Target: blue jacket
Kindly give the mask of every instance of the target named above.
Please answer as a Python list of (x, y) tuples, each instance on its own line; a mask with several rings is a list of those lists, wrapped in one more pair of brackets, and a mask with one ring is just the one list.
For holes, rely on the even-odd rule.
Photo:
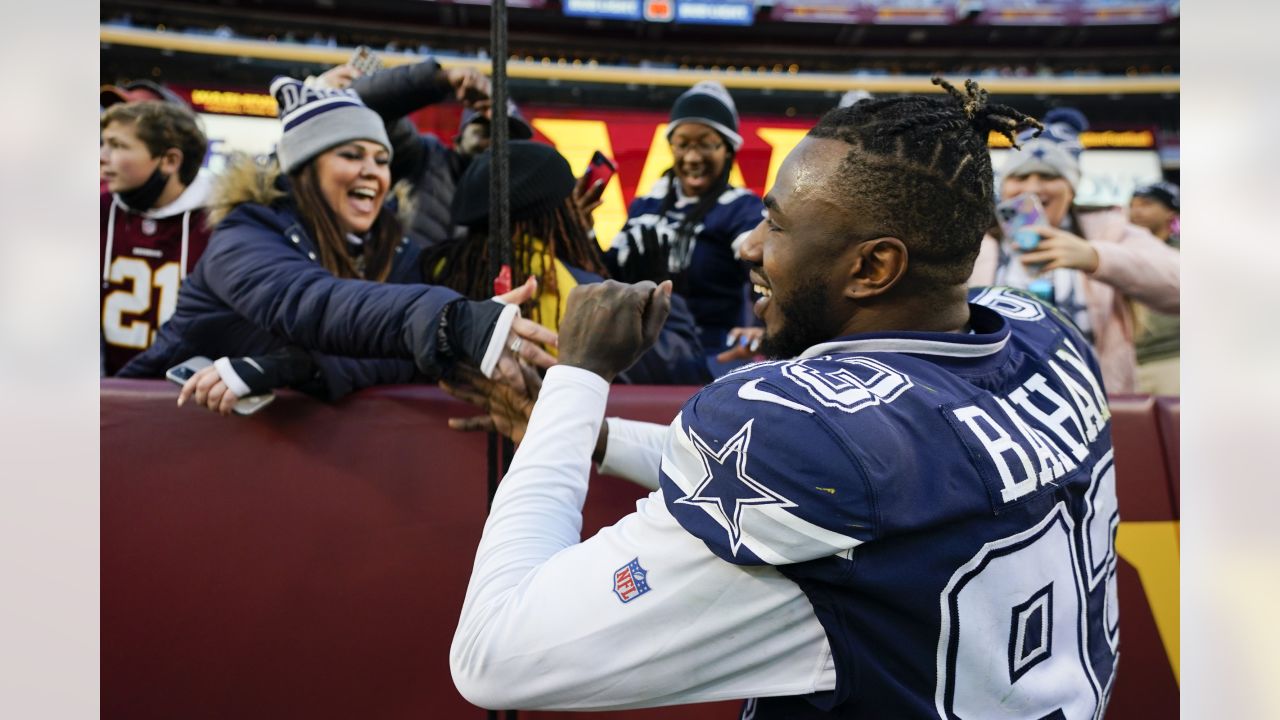
[(332, 400), (365, 386), (409, 382), (419, 373), (437, 377), (448, 358), (441, 356), (437, 333), (447, 306), (458, 303), (450, 312), (450, 339), (458, 332), (471, 335), (453, 343), (455, 351), (485, 346), (501, 306), (495, 302), (472, 303), (448, 288), (423, 285), (418, 249), (406, 239), (397, 250), (387, 283), (336, 278), (319, 264), (318, 251), (288, 198), (268, 206), (256, 203), (241, 203), (219, 224), (203, 257), (180, 291), (175, 312), (147, 351), (137, 356), (120, 371), (120, 377), (161, 377), (166, 369), (198, 354), (210, 357), (262, 355), (293, 344), (309, 350), (319, 370), (318, 386), (300, 388)]

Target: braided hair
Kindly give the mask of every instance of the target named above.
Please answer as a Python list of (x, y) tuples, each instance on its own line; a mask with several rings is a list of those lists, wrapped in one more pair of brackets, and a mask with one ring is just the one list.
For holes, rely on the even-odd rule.
[(810, 132), (808, 137), (836, 139), (851, 146), (834, 180), (851, 213), (867, 219), (880, 234), (900, 238), (907, 247), (910, 261), (903, 284), (926, 288), (961, 284), (968, 280), (984, 234), (992, 222), (996, 193), (987, 141), (991, 132), (999, 133), (1017, 146), (1017, 134), (1024, 129), (1035, 128), (1037, 136), (1044, 127), (1033, 118), (1013, 108), (988, 102), (988, 93), (970, 78), (962, 91), (937, 76), (932, 82), (947, 91), (943, 98), (917, 95), (867, 100), (828, 112)]
[[(560, 297), (556, 276), (555, 260), (607, 278), (608, 273), (603, 264), (601, 251), (595, 241), (587, 235), (579, 211), (570, 196), (550, 210), (512, 222), (511, 233), (513, 259), (512, 288), (520, 287), (529, 277), (535, 255), (540, 261), (539, 294), (551, 293), (556, 299), (555, 319), (562, 314), (561, 304), (567, 299)], [(492, 278), (488, 277), (489, 229), (486, 223), (469, 227), (466, 237), (434, 246), (424, 256), (425, 276), (434, 278), (436, 283), (446, 286), (472, 299), (483, 300), (493, 296)], [(535, 297), (523, 308), (533, 320), (545, 324), (553, 319), (542, 319), (538, 301)]]

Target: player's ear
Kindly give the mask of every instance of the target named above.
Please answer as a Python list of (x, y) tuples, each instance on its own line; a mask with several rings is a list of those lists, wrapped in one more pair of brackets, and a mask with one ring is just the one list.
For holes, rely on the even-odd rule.
[(885, 293), (897, 284), (906, 273), (908, 262), (908, 254), (905, 244), (899, 239), (890, 235), (867, 240), (857, 244), (853, 249), (844, 295), (848, 299), (861, 300)]

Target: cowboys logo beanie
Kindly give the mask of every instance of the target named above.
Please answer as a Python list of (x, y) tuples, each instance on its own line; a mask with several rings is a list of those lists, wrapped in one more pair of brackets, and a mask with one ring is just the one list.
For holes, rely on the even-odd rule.
[(741, 148), (743, 140), (738, 131), (739, 119), (735, 104), (725, 87), (721, 83), (714, 81), (702, 81), (680, 95), (673, 105), (666, 133), (668, 142), (677, 127), (688, 122), (697, 122), (712, 127), (731, 145), (735, 152)]
[(1033, 131), (1028, 131), (1019, 136), (1020, 147), (1010, 151), (1000, 169), (1001, 178), (1038, 173), (1062, 177), (1067, 180), (1073, 189), (1077, 187), (1081, 176), (1079, 157), (1083, 149), (1078, 135), (1090, 126), (1084, 114), (1073, 108), (1054, 108), (1043, 117), (1044, 131), (1037, 137), (1032, 136)]
[[(551, 210), (563, 203), (572, 193), (576, 180), (566, 159), (552, 146), (535, 141), (513, 140), (508, 143), (509, 167), (510, 218), (514, 221), (525, 220)], [(452, 204), (453, 222), (458, 225), (473, 227), (487, 225), (490, 212), (489, 192), (492, 152), (487, 150), (472, 161), (458, 182)]]
[(338, 145), (355, 140), (366, 140), (382, 144), (390, 153), (392, 148), (381, 117), (365, 105), (355, 91), (348, 89), (332, 89), (307, 86), (302, 82), (288, 76), (278, 76), (272, 82), (270, 91), (277, 101), (283, 129), (276, 151), (282, 171), (290, 175), (316, 156)]

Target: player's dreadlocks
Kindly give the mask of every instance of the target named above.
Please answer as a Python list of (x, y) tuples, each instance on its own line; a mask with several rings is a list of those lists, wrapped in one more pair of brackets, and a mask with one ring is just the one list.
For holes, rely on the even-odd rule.
[[(533, 267), (539, 267), (539, 294), (551, 293), (557, 302), (555, 316), (560, 317), (562, 310), (556, 279), (555, 260), (608, 278), (598, 246), (586, 233), (572, 198), (567, 198), (552, 209), (512, 223), (511, 230), (513, 260), (512, 287), (518, 287), (526, 281)], [(488, 277), (489, 231), (487, 225), (470, 226), (466, 238), (434, 246), (424, 257), (426, 276), (472, 299), (481, 300), (493, 296), (492, 278)], [(539, 304), (536, 297), (523, 308), (533, 320), (542, 323)]]
[(984, 231), (990, 226), (995, 202), (993, 174), (987, 143), (990, 132), (1000, 133), (1016, 145), (1016, 134), (1027, 128), (1044, 129), (1037, 120), (1011, 107), (988, 103), (988, 92), (969, 79), (963, 92), (937, 76), (932, 82), (946, 90), (947, 97), (911, 96), (868, 100), (828, 112), (810, 132), (809, 137), (835, 139), (853, 146), (842, 163), (836, 180), (853, 213), (871, 220), (880, 233), (899, 238), (907, 245), (910, 261), (905, 282), (924, 287), (959, 284), (968, 280)]

